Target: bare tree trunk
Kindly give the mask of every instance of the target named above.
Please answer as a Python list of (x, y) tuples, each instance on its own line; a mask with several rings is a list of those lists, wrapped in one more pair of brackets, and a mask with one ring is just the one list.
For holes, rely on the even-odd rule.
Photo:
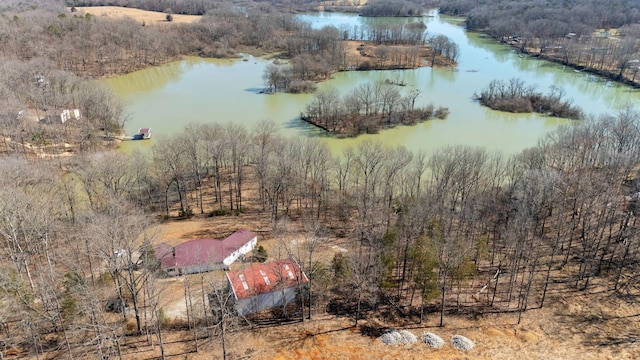
[(115, 330), (112, 330), (112, 335), (115, 343), (118, 356), (119, 359), (122, 359), (122, 354), (120, 342), (119, 338), (116, 333)]
[(188, 292), (188, 302), (190, 309), (191, 316), (193, 325), (194, 335), (195, 351), (197, 352), (199, 351), (198, 332), (198, 325), (197, 320), (194, 314), (193, 307), (193, 302), (190, 289), (190, 285), (189, 283)]
[(442, 294), (441, 295), (441, 301), (440, 318), (439, 327), (443, 327), (443, 322), (445, 310), (445, 302), (446, 282), (447, 276), (446, 271), (443, 276), (443, 281), (441, 289)]
[(161, 360), (165, 360), (165, 351), (163, 339), (162, 328), (161, 320), (158, 315), (158, 310), (156, 305), (154, 309), (154, 310), (156, 321), (156, 327), (161, 355)]
[[(308, 319), (312, 321), (312, 282), (311, 275), (308, 279), (308, 302), (309, 300), (308, 309)], [(313, 268), (312, 267), (312, 263), (313, 245), (312, 245), (310, 246), (309, 247), (309, 269)], [(304, 320), (304, 315), (303, 318)]]
[(170, 188), (170, 184), (168, 184), (165, 189), (165, 197), (164, 195), (165, 201), (165, 205), (166, 217), (169, 218), (169, 210), (168, 193)]
[(32, 341), (36, 355), (36, 359), (38, 360), (40, 359), (39, 352), (40, 354), (39, 347), (40, 345), (38, 340), (37, 339), (36, 333), (30, 320), (29, 321), (29, 328), (31, 335)]
[(228, 175), (229, 191), (230, 209), (232, 212), (233, 208), (233, 193), (232, 180), (233, 178), (230, 167), (228, 170)]
[(142, 334), (142, 327), (141, 322), (139, 305), (138, 301), (137, 280), (135, 280), (132, 268), (132, 264), (129, 264), (129, 274), (130, 280), (129, 278), (130, 283), (127, 285), (129, 286), (133, 304), (137, 330), (137, 334)]
[(210, 327), (208, 314), (207, 307), (206, 298), (206, 294), (204, 282), (204, 273), (200, 273), (201, 284), (202, 300), (203, 316), (204, 316), (206, 331), (207, 337), (210, 336), (210, 331), (209, 327)]
[(496, 296), (498, 288), (500, 275), (502, 273), (501, 268), (502, 265), (500, 260), (497, 273), (495, 280), (495, 285), (490, 304), (491, 307), (492, 305), (493, 307)]
[(522, 313), (526, 310), (528, 302), (529, 295), (531, 287), (535, 273), (537, 262), (537, 257), (534, 261), (533, 265), (531, 267), (528, 282), (524, 296), (523, 302), (519, 310), (517, 324), (520, 324), (521, 320)]
[(242, 166), (243, 165), (239, 164), (237, 169), (236, 190), (236, 207), (240, 212), (242, 209), (242, 179), (243, 181), (242, 172)]
[(420, 293), (424, 294), (421, 296), (420, 315), (420, 324), (422, 324), (424, 320), (424, 311), (425, 299), (424, 292), (425, 294), (424, 288), (423, 291)]
[(215, 176), (215, 199), (218, 203), (219, 205), (219, 209), (223, 209), (222, 198), (221, 189), (220, 172), (218, 159), (216, 159), (215, 162), (215, 170), (214, 168)]
[(549, 260), (549, 264), (547, 270), (544, 285), (543, 292), (541, 298), (540, 306), (538, 307), (542, 308), (544, 304), (545, 301), (548, 288), (550, 275), (550, 272), (552, 268), (555, 253), (555, 249), (554, 249), (551, 255), (551, 259)]
[(355, 322), (354, 326), (356, 327), (358, 326), (359, 316), (360, 318), (361, 305), (362, 291), (360, 290), (358, 291), (357, 306), (356, 313)]
[(189, 330), (194, 330), (194, 340), (196, 351), (198, 351), (198, 345), (197, 330), (195, 322), (195, 318), (193, 313), (193, 309), (191, 305), (191, 301), (190, 284), (187, 276), (183, 275), (184, 294), (185, 298), (185, 304), (188, 324)]
[(221, 342), (222, 346), (223, 360), (226, 360), (227, 358), (226, 343), (226, 326), (224, 316), (223, 317), (221, 327)]

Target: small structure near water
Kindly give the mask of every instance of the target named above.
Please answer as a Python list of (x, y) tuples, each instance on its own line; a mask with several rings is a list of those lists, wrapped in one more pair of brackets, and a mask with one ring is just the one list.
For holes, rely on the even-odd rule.
[(151, 138), (151, 128), (140, 128), (137, 134), (133, 135), (132, 140), (147, 140)]

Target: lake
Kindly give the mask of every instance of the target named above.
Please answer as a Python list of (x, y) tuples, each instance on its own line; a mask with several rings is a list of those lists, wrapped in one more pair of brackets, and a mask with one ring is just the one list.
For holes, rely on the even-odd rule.
[[(474, 92), (480, 92), (493, 79), (507, 80), (516, 77), (546, 93), (552, 85), (565, 89), (567, 97), (588, 114), (596, 115), (615, 112), (622, 107), (637, 104), (640, 97), (638, 90), (584, 73), (575, 72), (572, 68), (533, 58), (518, 56), (511, 47), (499, 44), (481, 34), (466, 32), (463, 27), (463, 19), (439, 15), (435, 11), (422, 18), (363, 18), (354, 14), (324, 13), (299, 15), (301, 19), (311, 22), (314, 27), (319, 28), (328, 25), (353, 27), (379, 21), (425, 21), (428, 35), (445, 34), (460, 46), (459, 65), (454, 69), (435, 69), (428, 67), (412, 70), (345, 72), (334, 74), (331, 80), (320, 83), (319, 88), (334, 87), (344, 94), (362, 83), (389, 80), (399, 80), (407, 84), (401, 91), (420, 89), (419, 103), (449, 107), (450, 113), (446, 120), (433, 120), (413, 126), (386, 130), (374, 135), (364, 135), (354, 139), (337, 139), (329, 136), (299, 120), (299, 115), (314, 96), (307, 94), (259, 94), (264, 87), (261, 74), (271, 61), (246, 55), (241, 59), (213, 59), (191, 58), (104, 80), (127, 104), (128, 119), (125, 125), (126, 134), (131, 135), (142, 127), (152, 127), (154, 138), (179, 132), (189, 122), (241, 123), (249, 127), (262, 120), (269, 119), (281, 125), (283, 135), (321, 136), (335, 152), (365, 139), (374, 138), (390, 145), (403, 145), (412, 150), (422, 150), (428, 153), (447, 144), (464, 144), (513, 153), (536, 144), (537, 140), (550, 130), (569, 121), (535, 114), (513, 114), (494, 111), (480, 106), (473, 98)], [(123, 151), (151, 146), (152, 141), (123, 142)]]

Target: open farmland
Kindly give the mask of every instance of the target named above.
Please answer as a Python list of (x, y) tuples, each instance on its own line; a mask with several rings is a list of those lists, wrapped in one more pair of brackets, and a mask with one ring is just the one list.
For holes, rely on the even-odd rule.
[(114, 6), (91, 6), (89, 7), (77, 7), (76, 9), (79, 14), (91, 14), (95, 16), (113, 18), (123, 18), (127, 17), (144, 24), (171, 24), (192, 23), (200, 20), (201, 16), (195, 15), (190, 15), (172, 14), (172, 22), (167, 21), (167, 14), (158, 12), (142, 10), (133, 8), (129, 8)]

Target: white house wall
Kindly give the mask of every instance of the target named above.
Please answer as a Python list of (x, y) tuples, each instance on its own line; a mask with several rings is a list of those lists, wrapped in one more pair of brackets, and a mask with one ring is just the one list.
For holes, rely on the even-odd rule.
[(63, 123), (64, 123), (70, 118), (70, 114), (69, 110), (63, 110), (60, 116), (62, 124)]
[(251, 251), (257, 244), (257, 237), (254, 237), (248, 242), (239, 249), (232, 253), (226, 258), (222, 261), (227, 267), (229, 266), (234, 262), (242, 255), (244, 255)]
[[(245, 255), (253, 249), (254, 249), (257, 244), (257, 237), (254, 237), (239, 249), (231, 254), (220, 263), (211, 262), (204, 264), (194, 265), (183, 267), (181, 268), (182, 272), (180, 272), (180, 268), (172, 268), (164, 269), (167, 274), (171, 276), (176, 276), (184, 274), (191, 274), (216, 270), (228, 270), (230, 265), (238, 259), (241, 255)], [(175, 269), (175, 271), (171, 271), (171, 269)]]
[(61, 123), (66, 123), (68, 120), (73, 119), (79, 119), (80, 117), (80, 110), (78, 109), (66, 109), (62, 110), (59, 116), (59, 119)]

